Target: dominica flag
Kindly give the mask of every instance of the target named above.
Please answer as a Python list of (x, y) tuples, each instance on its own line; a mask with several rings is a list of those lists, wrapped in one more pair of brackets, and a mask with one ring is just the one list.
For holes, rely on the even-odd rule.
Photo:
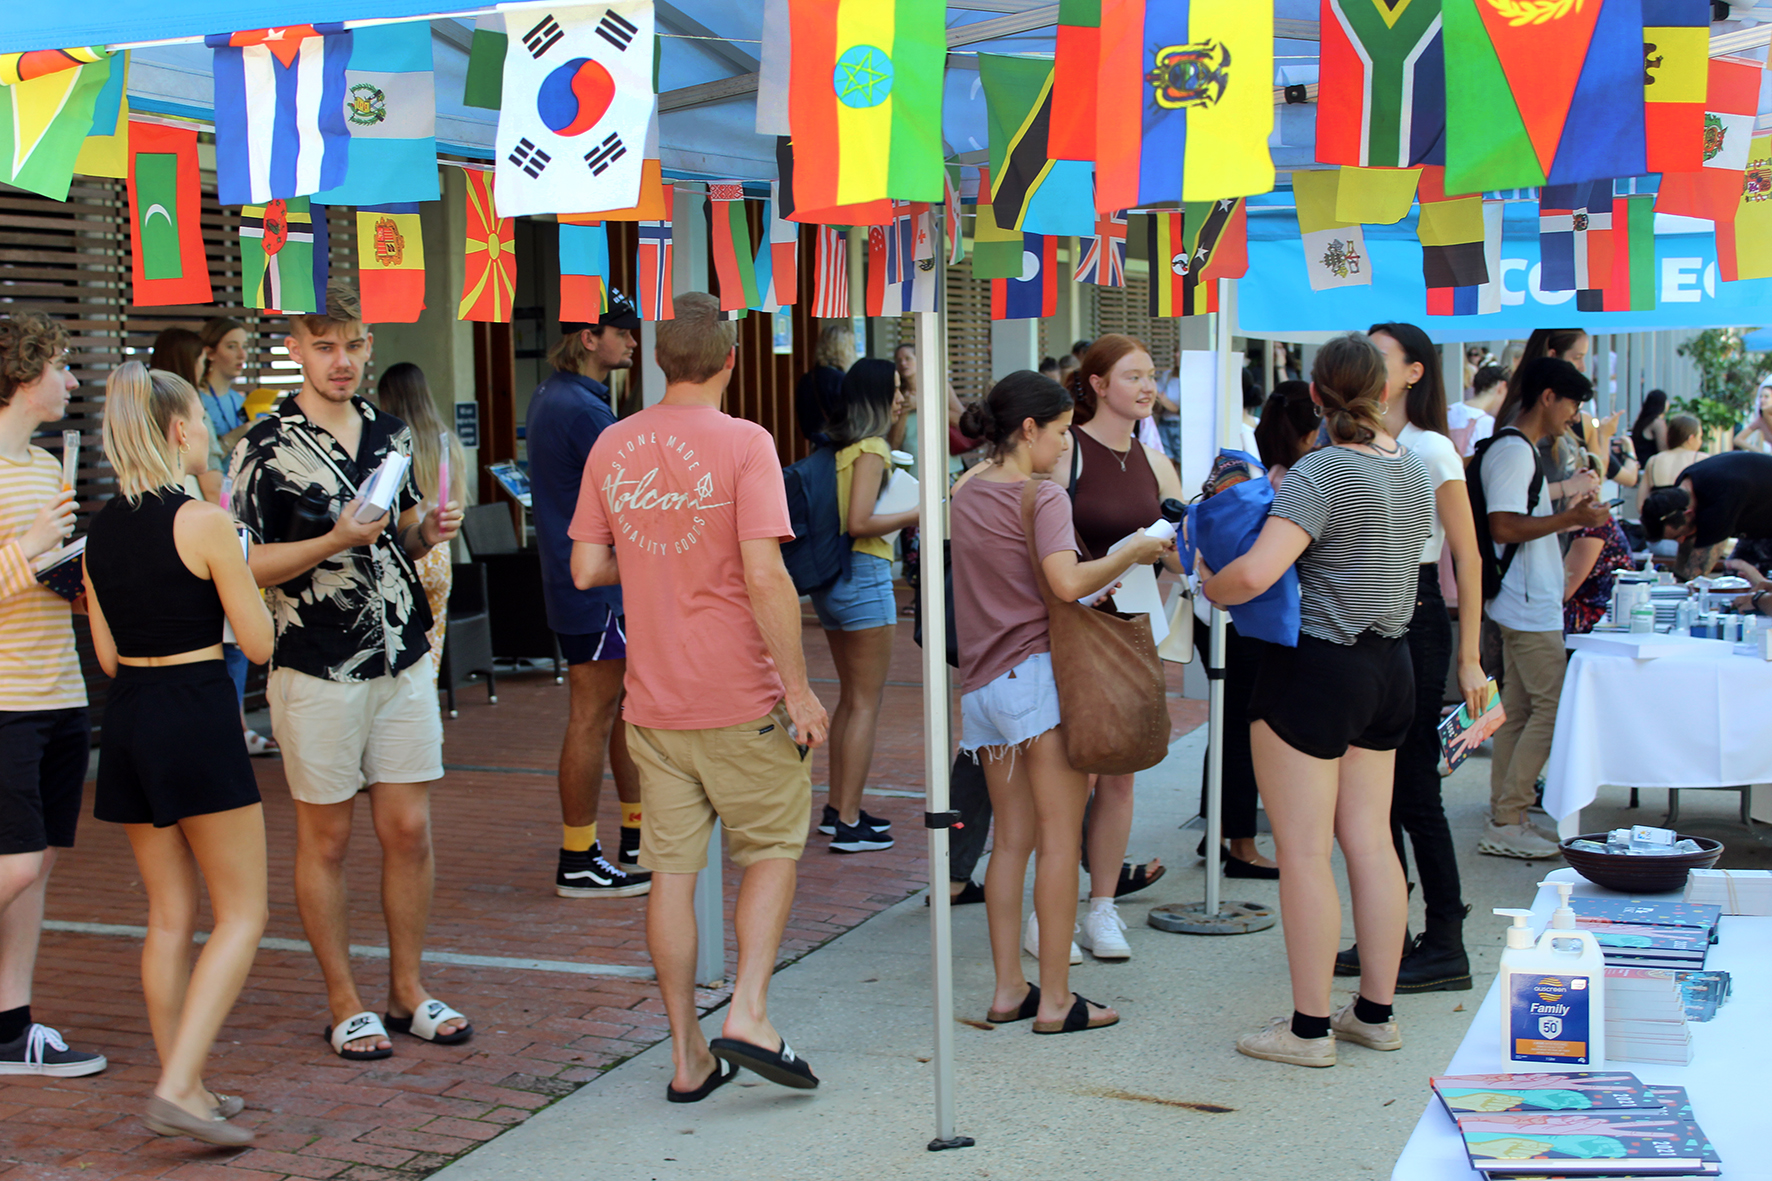
[(1190, 256), (1183, 234), (1183, 213), (1177, 212), (1147, 213), (1147, 258), (1149, 270), (1149, 316), (1168, 318), (1181, 316), (1185, 300), (1185, 283)]
[(375, 205), (435, 200), (440, 197), (435, 138), (436, 99), (432, 63), (431, 31), (427, 22), (411, 22), (362, 27), (354, 31), (350, 62), (345, 77), (344, 118), (351, 144), (343, 183), (316, 194), (315, 201), (330, 205)]
[(943, 73), (946, 57), (945, 4), (940, 0), (790, 0), (791, 51), (789, 117), (794, 148), (802, 164), (795, 178), (795, 220), (825, 221), (822, 211), (890, 198), (927, 202), (942, 200), (943, 146), (941, 128)]
[(837, 226), (820, 225), (816, 229), (814, 268), (814, 287), (811, 313), (815, 318), (844, 319), (849, 318), (849, 274), (846, 232)]
[(1725, 222), (1734, 217), (1739, 205), (1758, 106), (1760, 81), (1765, 71), (1759, 62), (1737, 57), (1718, 57), (1709, 60), (1707, 74), (1708, 82), (1702, 133), (1701, 166), (1693, 171), (1664, 174), (1657, 196), (1656, 211)]
[(82, 175), (123, 178), (128, 175), (129, 162), (128, 131), (130, 122), (127, 86), (130, 51), (123, 51), (111, 56), (109, 76), (96, 98), (92, 125), (79, 150), (73, 170)]
[(1547, 292), (1577, 291), (1577, 309), (1585, 311), (1603, 311), (1603, 294), (1613, 275), (1613, 182), (1608, 180), (1569, 185), (1546, 186), (1540, 190), (1539, 228), (1541, 261), (1540, 288)]
[(1772, 134), (1759, 134), (1752, 139), (1744, 172), (1744, 185), (1734, 217), (1716, 222), (1716, 236), (1720, 277), (1727, 282), (1772, 277)]
[(611, 274), (607, 230), (601, 222), (587, 220), (571, 215), (561, 215), (559, 219), (560, 317), (563, 321), (595, 322), (608, 307), (608, 294)]
[(1096, 209), (1106, 211), (1182, 201), (1209, 200), (1268, 192), (1273, 187), (1274, 173), (1268, 142), (1273, 126), (1273, 5), (1242, 0), (1102, 0), (1101, 62), (1116, 64), (1100, 78), (1096, 134)]
[(202, 305), (212, 301), (212, 290), (201, 226), (201, 193), (196, 129), (137, 122), (129, 127), (129, 164), (127, 182), (130, 212), (132, 256), (132, 306)]
[[(636, 266), (640, 316), (645, 320), (666, 320), (674, 318), (674, 303), (672, 221), (665, 219), (641, 221), (638, 226), (638, 242)], [(672, 186), (666, 185), (663, 194), (666, 209), (670, 208), (673, 195)]]
[(1344, 166), (1340, 170), (1336, 190), (1335, 218), (1345, 222), (1367, 224), (1394, 224), (1405, 218), (1414, 205), (1420, 173), (1419, 168), (1388, 168)]
[(1022, 275), (1023, 236), (1011, 227), (998, 224), (989, 196), (991, 180), (989, 168), (981, 168), (974, 223), (972, 277), (982, 279), (1011, 278)]
[(1051, 159), (1048, 155), (1048, 133), (1054, 110), (1054, 67), (1049, 60), (990, 54), (979, 54), (979, 78), (986, 98), (993, 213), (1002, 227), (1056, 236), (1086, 235), (1093, 229), (1091, 195), (1093, 167), (1088, 161)]
[(1315, 158), (1320, 162), (1350, 166), (1395, 167), (1444, 162), (1446, 120), (1445, 54), (1441, 23), (1441, 0), (1320, 0), (1321, 39)]
[(1604, 293), (1604, 311), (1652, 311), (1657, 307), (1654, 231), (1654, 194), (1642, 194), (1615, 198), (1612, 215), (1613, 241), (1611, 276)]
[(708, 214), (711, 219), (712, 254), (722, 311), (739, 311), (761, 307), (762, 298), (755, 270), (755, 253), (752, 247), (741, 181), (712, 182), (708, 186)]
[(240, 227), (243, 301), (246, 306), (290, 314), (312, 313), (322, 309), (328, 274), (328, 244), (325, 207), (310, 204), (310, 198), (300, 197), (243, 207)]
[(496, 111), (501, 105), (503, 63), (507, 48), (504, 14), (493, 13), (475, 17), (464, 84), (463, 105)]
[(1447, 109), (1446, 192), (1456, 194), (1637, 175), (1646, 171), (1642, 0), (1443, 0)]
[(1347, 169), (1334, 169), (1321, 171), (1294, 171), (1293, 187), (1308, 276), (1312, 290), (1371, 284), (1371, 270), (1361, 224), (1339, 220), (1336, 214), (1339, 187)]
[(497, 215), (494, 202), (495, 178), (494, 173), (478, 170), (464, 170), (465, 188), (465, 270), (462, 296), (458, 305), (457, 318), (466, 321), (509, 322), (511, 318), (516, 276), (516, 257), (514, 249), (514, 221)]
[(1188, 257), (1184, 276), (1181, 315), (1192, 315), (1219, 311), (1218, 280), (1240, 278), (1246, 273), (1248, 265), (1246, 208), (1241, 198), (1223, 198), (1212, 202), (1189, 202), (1183, 206), (1183, 235)]
[(1709, 57), (1709, 26), (1711, 14), (1710, 0), (1643, 0), (1645, 69), (1644, 74), (1647, 171), (1661, 173), (1695, 171), (1703, 166), (1704, 127)]
[(347, 172), (351, 140), (344, 113), (354, 34), (336, 22), (208, 36), (204, 41), (213, 51), (217, 199), (224, 205), (262, 205), (274, 199), (310, 195), (342, 184)]
[(356, 212), (359, 293), (366, 323), (413, 323), (424, 309), (425, 263), (418, 204), (397, 203), (378, 206), (360, 206)]
[(0, 181), (65, 202), (82, 144), (93, 125), (98, 100), (111, 76), (112, 60), (102, 47), (0, 55)]
[(1023, 233), (1022, 269), (1016, 277), (991, 280), (991, 315), (993, 320), (1042, 318), (1056, 315), (1057, 295), (1057, 237), (1028, 233)]
[(1085, 282), (1107, 287), (1120, 288), (1125, 287), (1125, 265), (1127, 245), (1128, 217), (1124, 210), (1098, 216), (1095, 234), (1086, 240), (1073, 277), (1075, 282)]

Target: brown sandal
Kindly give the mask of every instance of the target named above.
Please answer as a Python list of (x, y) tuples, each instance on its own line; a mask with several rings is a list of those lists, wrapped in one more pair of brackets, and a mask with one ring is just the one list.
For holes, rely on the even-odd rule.
[(993, 1024), (1011, 1023), (1032, 1018), (1037, 1014), (1040, 996), (1040, 991), (1037, 985), (1028, 983), (1028, 992), (1019, 1007), (1012, 1011), (988, 1010), (986, 1020)]
[(1061, 1022), (1035, 1022), (1032, 1028), (1036, 1034), (1058, 1034), (1107, 1027), (1118, 1023), (1119, 1016), (1091, 1015), (1089, 1008), (1092, 1003), (1074, 992), (1074, 1003)]

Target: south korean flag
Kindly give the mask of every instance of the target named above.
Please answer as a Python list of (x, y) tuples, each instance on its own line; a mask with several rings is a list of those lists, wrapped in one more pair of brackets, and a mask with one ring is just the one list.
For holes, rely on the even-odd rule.
[(647, 130), (657, 102), (653, 89), (654, 15), (652, 0), (608, 0), (584, 7), (537, 7), (530, 3), (502, 5), (508, 36), (496, 146), (496, 204), (499, 217), (630, 207), (638, 203)]

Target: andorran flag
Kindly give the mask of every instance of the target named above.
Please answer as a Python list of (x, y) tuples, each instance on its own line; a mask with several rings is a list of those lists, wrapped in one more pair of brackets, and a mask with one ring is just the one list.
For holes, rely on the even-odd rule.
[(160, 306), (210, 303), (213, 296), (201, 224), (201, 196), (196, 128), (179, 128), (133, 121), (129, 126), (129, 168), (127, 182), (131, 219), (133, 306)]
[(946, 47), (944, 0), (790, 0), (791, 52), (789, 115), (794, 150), (801, 164), (794, 178), (795, 221), (823, 221), (817, 211), (891, 198), (939, 204), (943, 187), (942, 94)]
[(494, 177), (492, 173), (478, 170), (464, 170), (466, 185), (465, 271), (463, 293), (456, 317), (462, 320), (492, 322), (509, 322), (511, 318), (516, 277), (516, 258), (514, 250), (514, 224), (511, 218), (498, 218), (494, 204)]
[(424, 308), (425, 261), (417, 202), (360, 207), (357, 211), (358, 277), (363, 314), (366, 323), (413, 323)]
[(1273, 5), (1242, 0), (1103, 0), (1100, 30), (1102, 71), (1097, 111), (1096, 209), (1101, 211), (1265, 193), (1273, 188), (1274, 170), (1267, 142), (1273, 128)]

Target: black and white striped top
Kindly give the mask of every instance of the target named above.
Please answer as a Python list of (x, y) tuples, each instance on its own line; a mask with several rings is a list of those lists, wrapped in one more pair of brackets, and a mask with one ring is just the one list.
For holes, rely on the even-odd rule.
[(1340, 446), (1328, 446), (1310, 453), (1286, 473), (1269, 512), (1301, 527), (1314, 539), (1297, 561), (1301, 594), (1301, 632), (1323, 640), (1351, 646), (1366, 629), (1391, 638), (1405, 634), (1413, 614), (1422, 548), (1430, 534), (1434, 517), (1433, 486), (1421, 457), (1405, 449), (1395, 456), (1375, 455)]

